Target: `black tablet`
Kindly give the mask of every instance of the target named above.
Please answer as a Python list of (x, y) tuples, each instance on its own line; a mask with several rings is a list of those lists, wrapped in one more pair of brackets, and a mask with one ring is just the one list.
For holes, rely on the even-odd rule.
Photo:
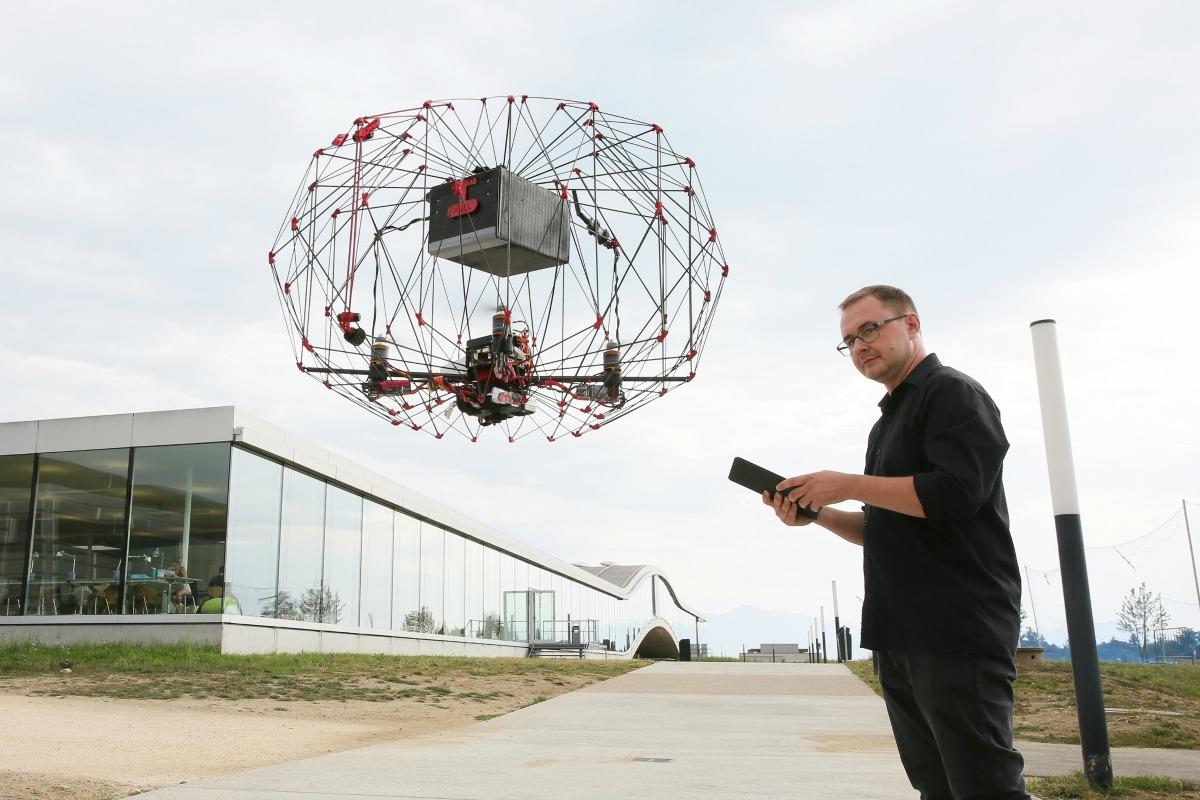
[[(739, 457), (734, 457), (729, 474), (729, 480), (752, 490), (761, 495), (765, 490), (774, 494), (775, 488), (785, 478)], [(818, 512), (806, 506), (799, 506), (798, 510), (801, 515), (811, 519), (817, 519)]]

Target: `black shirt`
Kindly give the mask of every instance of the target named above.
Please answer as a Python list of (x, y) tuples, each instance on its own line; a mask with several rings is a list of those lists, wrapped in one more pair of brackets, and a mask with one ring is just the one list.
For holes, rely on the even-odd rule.
[(984, 389), (971, 378), (944, 365), (931, 353), (880, 404), (882, 414), (869, 435), (865, 473), (874, 476), (911, 476), (927, 518), (923, 519), (876, 507), (865, 506), (864, 553), (865, 594), (861, 643), (866, 649), (907, 652), (967, 653), (1013, 656), (1019, 634), (1020, 574), (1010, 533), (1002, 477), (1002, 463), (1009, 446), (1001, 424), (999, 411)]

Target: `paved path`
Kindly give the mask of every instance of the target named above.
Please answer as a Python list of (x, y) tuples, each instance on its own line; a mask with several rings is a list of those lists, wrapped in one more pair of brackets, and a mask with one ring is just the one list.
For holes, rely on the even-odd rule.
[[(760, 798), (803, 797), (914, 798), (898, 759), (882, 701), (841, 666), (799, 664), (661, 663), (459, 731), (368, 747), (163, 789), (143, 796), (160, 800), (323, 800), (337, 798), (387, 798), (461, 800), (543, 797), (596, 798)], [(1119, 775), (1141, 772), (1200, 776), (1200, 752), (1119, 751), (1114, 758)], [(1078, 771), (1078, 747), (1028, 744), (1030, 774)], [(1166, 752), (1172, 761), (1157, 761)]]

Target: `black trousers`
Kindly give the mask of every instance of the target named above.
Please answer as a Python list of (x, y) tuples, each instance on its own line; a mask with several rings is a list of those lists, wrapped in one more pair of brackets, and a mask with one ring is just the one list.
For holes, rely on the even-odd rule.
[(968, 655), (880, 652), (878, 675), (901, 759), (913, 787), (919, 791), (922, 800), (1029, 800), (1023, 777), (1023, 757), (1012, 746), (1012, 727), (1014, 664), (1010, 658)]

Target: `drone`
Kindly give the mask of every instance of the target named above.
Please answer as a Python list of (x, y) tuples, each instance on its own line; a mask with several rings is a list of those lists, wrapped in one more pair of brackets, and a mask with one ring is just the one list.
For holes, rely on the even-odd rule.
[(672, 149), (662, 126), (602, 111), (596, 103), (513, 95), (432, 101), (397, 111), (361, 116), (314, 152), (267, 258), (299, 370), (392, 425), (475, 441), (485, 429), (501, 430), (510, 442), (532, 436), (552, 441), (596, 430), (694, 379), (729, 270), (693, 159)]

